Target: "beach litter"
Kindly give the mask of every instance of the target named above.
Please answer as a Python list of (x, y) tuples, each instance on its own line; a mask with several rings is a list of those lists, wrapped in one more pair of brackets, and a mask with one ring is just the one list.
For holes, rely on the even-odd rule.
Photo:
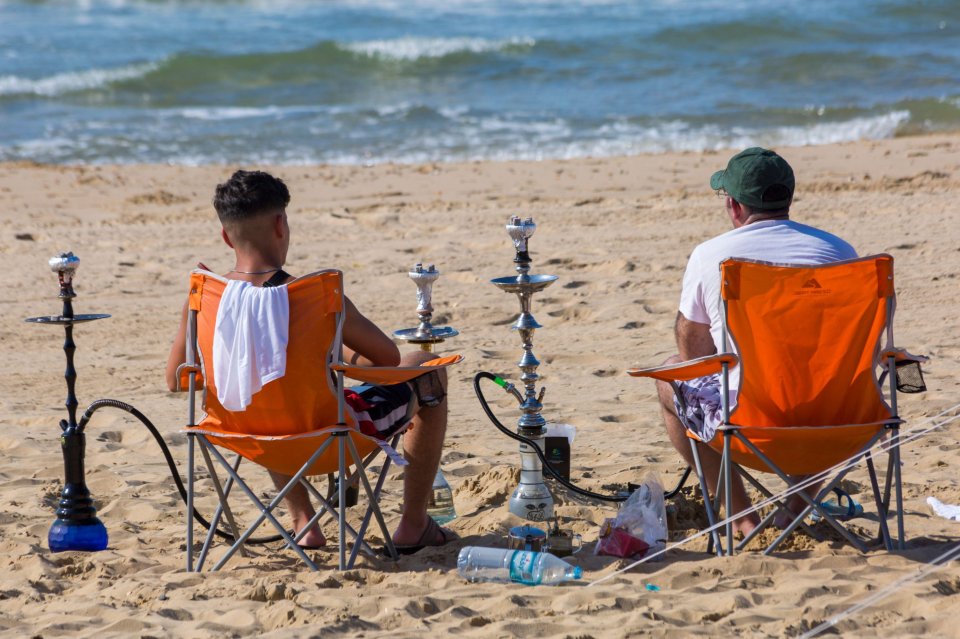
[(645, 556), (651, 548), (655, 552), (664, 548), (668, 536), (665, 504), (662, 485), (656, 473), (648, 473), (641, 484), (622, 505), (616, 517), (606, 519), (601, 523), (599, 538), (594, 551), (596, 555), (604, 555), (624, 558)]
[(928, 496), (927, 501), (928, 505), (930, 505), (936, 515), (954, 521), (960, 521), (960, 506), (947, 504), (944, 503), (932, 496)]

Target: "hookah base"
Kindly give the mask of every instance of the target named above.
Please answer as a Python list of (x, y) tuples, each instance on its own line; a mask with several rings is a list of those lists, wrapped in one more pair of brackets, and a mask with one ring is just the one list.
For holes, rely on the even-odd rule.
[(52, 552), (77, 551), (95, 552), (106, 549), (108, 542), (108, 534), (104, 525), (98, 518), (94, 517), (79, 522), (59, 519), (55, 520), (48, 534), (48, 546)]

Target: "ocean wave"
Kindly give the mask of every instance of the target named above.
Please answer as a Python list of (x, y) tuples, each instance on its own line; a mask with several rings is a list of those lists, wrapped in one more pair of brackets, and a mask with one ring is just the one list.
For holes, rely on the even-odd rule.
[[(418, 104), (402, 104), (387, 108), (338, 114), (347, 121), (331, 120), (327, 112), (308, 126), (309, 134), (285, 132), (284, 118), (271, 115), (285, 112), (278, 107), (230, 109), (199, 107), (195, 110), (170, 110), (167, 116), (180, 116), (181, 121), (167, 119), (139, 128), (133, 136), (121, 130), (107, 131), (90, 129), (79, 134), (23, 141), (0, 149), (0, 160), (29, 159), (46, 162), (136, 163), (155, 162), (190, 165), (230, 163), (259, 163), (293, 165), (325, 163), (355, 165), (402, 163), (568, 159), (588, 157), (618, 157), (647, 153), (711, 151), (759, 145), (773, 147), (818, 145), (869, 139), (880, 139), (929, 128), (907, 110), (895, 109), (882, 113), (788, 125), (750, 128), (684, 120), (621, 119), (589, 124), (584, 121), (506, 113), (482, 113), (455, 106), (438, 110)], [(229, 121), (246, 117), (270, 117), (273, 121), (260, 128), (241, 125), (254, 134), (240, 134)], [(406, 114), (421, 114), (421, 123), (403, 135), (389, 135), (410, 126)], [(343, 136), (344, 125), (350, 128), (350, 136)], [(221, 117), (223, 124), (217, 126), (214, 116)]]
[(821, 145), (860, 140), (873, 140), (893, 137), (903, 125), (911, 120), (911, 112), (904, 110), (898, 110), (879, 115), (859, 117), (844, 121), (819, 123), (805, 127), (795, 126), (779, 127), (770, 132), (771, 138), (778, 144), (793, 146)]
[(156, 70), (160, 66), (155, 63), (145, 63), (110, 69), (93, 69), (62, 73), (35, 79), (9, 75), (0, 77), (0, 96), (31, 95), (50, 97), (104, 87), (113, 83), (142, 77)]
[(394, 39), (374, 40), (340, 44), (341, 48), (356, 54), (393, 61), (413, 61), (421, 59), (439, 58), (461, 53), (471, 53), (478, 54), (505, 50), (513, 48), (532, 48), (536, 43), (535, 39), (528, 37), (515, 37), (499, 40), (466, 37), (444, 38), (406, 37)]

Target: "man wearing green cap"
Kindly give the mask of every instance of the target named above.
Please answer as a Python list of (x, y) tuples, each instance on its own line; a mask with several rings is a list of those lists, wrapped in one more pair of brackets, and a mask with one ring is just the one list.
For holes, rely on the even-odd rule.
[[(847, 242), (827, 232), (792, 221), (788, 218), (795, 185), (793, 170), (781, 156), (770, 150), (754, 147), (738, 153), (729, 160), (726, 168), (711, 175), (710, 186), (723, 198), (726, 212), (734, 229), (698, 245), (691, 254), (685, 272), (675, 330), (679, 354), (666, 361), (674, 363), (714, 354), (721, 348), (721, 320), (719, 264), (722, 260), (733, 257), (788, 264), (818, 264), (855, 258), (857, 253)], [(685, 430), (689, 429), (705, 440), (711, 440), (722, 421), (719, 376), (711, 376), (679, 384), (687, 409), (681, 410), (670, 384), (657, 382), (664, 420), (672, 443), (691, 466), (693, 460)], [(701, 460), (710, 489), (715, 491), (721, 457), (711, 447), (699, 445)], [(750, 506), (739, 475), (733, 474), (733, 512), (740, 512)], [(734, 529), (747, 535), (759, 522), (757, 514), (736, 520)], [(730, 379), (731, 402), (735, 405), (739, 377), (733, 374)], [(803, 499), (796, 497), (787, 505), (799, 510)]]

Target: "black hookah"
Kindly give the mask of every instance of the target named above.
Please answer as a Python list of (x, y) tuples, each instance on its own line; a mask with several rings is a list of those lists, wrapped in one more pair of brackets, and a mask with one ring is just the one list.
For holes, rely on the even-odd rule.
[(86, 314), (76, 315), (73, 310), (73, 300), (76, 296), (73, 286), (73, 278), (81, 261), (71, 251), (49, 259), (50, 269), (57, 273), (60, 289), (58, 297), (63, 303), (61, 315), (32, 317), (25, 320), (32, 323), (63, 326), (65, 331), (64, 351), (66, 355), (66, 367), (64, 375), (67, 387), (66, 405), (68, 417), (59, 422), (61, 433), (60, 440), (64, 461), (64, 485), (56, 512), (57, 517), (48, 533), (48, 546), (54, 552), (74, 550), (87, 551), (98, 551), (106, 548), (108, 541), (107, 530), (96, 514), (93, 500), (85, 482), (84, 459), (85, 447), (84, 420), (78, 424), (77, 417), (78, 402), (75, 393), (77, 375), (74, 363), (76, 345), (73, 339), (73, 326), (77, 324), (108, 318), (108, 314)]
[[(70, 251), (49, 259), (49, 266), (58, 276), (60, 289), (58, 297), (63, 303), (61, 315), (31, 317), (25, 320), (29, 323), (64, 326), (65, 338), (63, 349), (66, 355), (66, 367), (64, 375), (67, 387), (66, 405), (68, 416), (59, 423), (61, 431), (60, 442), (64, 460), (64, 485), (56, 511), (56, 518), (48, 533), (48, 546), (52, 552), (73, 551), (96, 552), (107, 548), (108, 534), (105, 526), (97, 516), (93, 500), (85, 481), (85, 428), (94, 413), (101, 408), (110, 407), (125, 411), (141, 422), (151, 433), (161, 449), (182, 501), (187, 502), (186, 490), (179, 471), (162, 435), (150, 420), (134, 406), (115, 399), (100, 399), (93, 401), (77, 421), (78, 401), (75, 392), (77, 374), (74, 364), (76, 345), (73, 338), (73, 325), (108, 318), (109, 314), (74, 314), (73, 304), (76, 294), (73, 288), (73, 280), (80, 263), (80, 259)], [(276, 535), (245, 540), (247, 544), (265, 544), (281, 541), (283, 537)], [(192, 515), (203, 527), (210, 529), (210, 524), (194, 507)], [(214, 532), (221, 538), (233, 540), (233, 534), (218, 529)]]

